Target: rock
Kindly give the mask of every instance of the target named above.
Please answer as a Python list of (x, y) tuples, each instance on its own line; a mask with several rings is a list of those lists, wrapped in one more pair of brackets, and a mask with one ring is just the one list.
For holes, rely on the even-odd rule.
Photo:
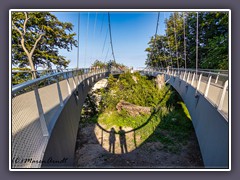
[(95, 91), (99, 89), (104, 88), (107, 86), (108, 82), (108, 80), (107, 79), (103, 79), (99, 81), (93, 86), (92, 91)]
[(123, 100), (119, 100), (121, 101), (118, 103), (116, 107), (119, 113), (122, 110), (126, 110), (130, 115), (135, 117), (136, 116), (144, 114), (150, 114), (151, 112), (151, 108), (149, 107), (138, 106), (130, 103)]
[(161, 89), (165, 84), (165, 82), (164, 75), (162, 75), (158, 74), (155, 81), (156, 81), (156, 82), (158, 89)]
[(132, 76), (132, 78), (136, 84), (138, 81), (138, 80), (136, 76)]

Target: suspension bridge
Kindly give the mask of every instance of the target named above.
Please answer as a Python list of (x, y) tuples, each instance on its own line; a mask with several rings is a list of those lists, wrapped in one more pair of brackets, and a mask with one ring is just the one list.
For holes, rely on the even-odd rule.
[[(109, 74), (121, 74), (123, 72), (117, 68), (111, 67), (107, 68), (78, 68), (70, 70), (59, 71), (51, 71), (51, 73), (41, 77), (16, 85), (12, 87), (12, 103), (11, 126), (11, 168), (30, 168), (53, 167), (73, 167), (74, 155), (78, 126), (83, 105), (87, 95), (93, 85), (100, 80), (109, 76)], [(176, 89), (184, 101), (190, 113), (199, 144), (205, 167), (208, 168), (229, 168), (229, 90), (228, 71), (211, 70), (194, 69), (179, 68), (179, 62), (176, 67), (158, 68), (150, 67), (140, 68), (135, 70), (144, 75), (152, 76), (163, 75), (166, 82)], [(112, 41), (110, 16), (108, 13), (110, 40), (111, 48), (114, 61), (115, 59)], [(158, 27), (159, 13), (155, 36), (156, 37)]]

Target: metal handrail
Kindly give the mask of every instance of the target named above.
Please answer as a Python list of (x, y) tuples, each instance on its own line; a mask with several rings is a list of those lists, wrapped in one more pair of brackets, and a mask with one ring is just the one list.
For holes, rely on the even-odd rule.
[[(211, 72), (213, 71), (207, 71), (207, 69), (199, 69), (198, 72), (198, 74), (204, 73), (204, 74), (208, 73), (207, 74), (215, 75), (219, 75), (224, 77), (228, 77), (228, 74), (216, 73), (217, 72), (220, 72), (223, 70), (220, 70), (219, 71), (215, 70), (216, 71), (216, 72)], [(168, 70), (170, 71), (175, 71), (186, 72), (184, 71), (189, 72), (193, 72), (197, 71), (194, 69), (190, 69), (178, 68), (180, 69), (175, 68), (171, 68), (171, 69)], [(167, 71), (168, 69), (163, 68), (165, 69), (163, 69), (159, 68), (161, 69), (148, 68), (150, 69), (154, 69), (156, 71), (165, 71), (163, 70)], [(143, 71), (147, 71), (149, 69), (144, 68), (146, 69), (142, 69)], [(139, 67), (138, 71), (141, 71)], [(227, 70), (226, 71), (227, 73)]]
[[(77, 69), (69, 71), (59, 72), (49, 75), (41, 77), (36, 79), (30, 80), (20, 84), (14, 85), (12, 88), (12, 94), (14, 94), (23, 89), (27, 87), (31, 86), (40, 82), (44, 80), (46, 80), (50, 78), (62, 75), (69, 73), (70, 73), (83, 70), (92, 70), (89, 68), (80, 68), (82, 69)], [(105, 69), (101, 69), (102, 70), (107, 70)], [(99, 69), (97, 69), (97, 70), (101, 70)]]
[[(201, 73), (205, 74), (218, 75), (226, 77), (228, 77), (228, 74), (217, 73), (215, 72), (207, 71), (200, 69), (202, 70), (198, 70), (198, 74), (202, 74)], [(187, 72), (194, 72), (197, 70), (191, 69), (186, 69), (188, 70), (183, 69), (179, 71), (184, 72), (186, 71)], [(177, 69), (175, 70), (174, 68), (174, 71), (177, 71)]]

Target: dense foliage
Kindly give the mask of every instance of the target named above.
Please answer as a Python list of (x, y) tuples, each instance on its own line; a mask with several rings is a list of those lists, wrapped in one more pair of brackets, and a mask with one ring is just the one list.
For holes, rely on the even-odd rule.
[[(32, 79), (32, 76), (29, 68), (13, 68), (12, 70), (16, 72), (12, 73), (12, 85), (14, 85), (22, 83), (31, 79)], [(23, 71), (25, 72), (22, 72)]]
[(125, 73), (121, 74), (118, 79), (113, 77), (112, 75), (109, 76), (108, 81), (108, 88), (102, 91), (106, 91), (103, 94), (102, 101), (104, 108), (110, 110), (114, 110), (117, 104), (120, 100), (124, 100), (131, 103), (136, 105), (143, 106), (156, 107), (159, 101), (159, 98), (163, 95), (164, 91), (162, 90), (158, 90), (155, 86), (154, 79), (152, 80), (148, 80), (146, 76), (142, 76), (138, 73), (133, 73), (132, 75), (129, 71)]
[[(184, 40), (184, 26), (185, 24), (186, 58), (186, 68), (196, 68), (195, 58), (196, 60), (196, 35), (197, 17), (196, 12), (190, 12), (180, 13), (176, 12), (171, 14), (169, 18), (165, 20), (165, 27), (166, 25), (165, 35), (157, 35), (155, 41), (155, 36), (152, 37), (149, 43), (149, 47), (145, 49), (148, 53), (148, 58), (145, 62), (147, 66), (156, 67), (165, 67), (169, 66), (176, 67), (185, 67)], [(198, 21), (198, 26), (199, 32), (198, 39), (198, 67), (205, 69), (228, 69), (228, 24), (228, 12), (199, 12)]]

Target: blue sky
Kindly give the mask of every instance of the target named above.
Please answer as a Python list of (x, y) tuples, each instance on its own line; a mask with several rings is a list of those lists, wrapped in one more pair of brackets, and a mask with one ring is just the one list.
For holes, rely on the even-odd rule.
[[(112, 36), (114, 52), (116, 61), (125, 65), (135, 67), (133, 68), (144, 67), (147, 54), (144, 50), (148, 47), (148, 43), (151, 37), (155, 34), (157, 19), (157, 12), (110, 12)], [(79, 62), (79, 67), (88, 67), (97, 59), (104, 61), (108, 61), (113, 58), (111, 51), (109, 34), (108, 29), (108, 12), (80, 12), (80, 21)], [(73, 31), (77, 34), (76, 41), (78, 38), (78, 12), (52, 12), (60, 21), (67, 22), (71, 22), (74, 26)], [(68, 68), (75, 68), (77, 65), (77, 48), (74, 48), (70, 53), (65, 50), (61, 50), (60, 53), (71, 61)], [(160, 19), (159, 23), (158, 34), (165, 34), (164, 16), (167, 19), (171, 13), (169, 12), (160, 12)], [(105, 46), (103, 45), (105, 40)]]

